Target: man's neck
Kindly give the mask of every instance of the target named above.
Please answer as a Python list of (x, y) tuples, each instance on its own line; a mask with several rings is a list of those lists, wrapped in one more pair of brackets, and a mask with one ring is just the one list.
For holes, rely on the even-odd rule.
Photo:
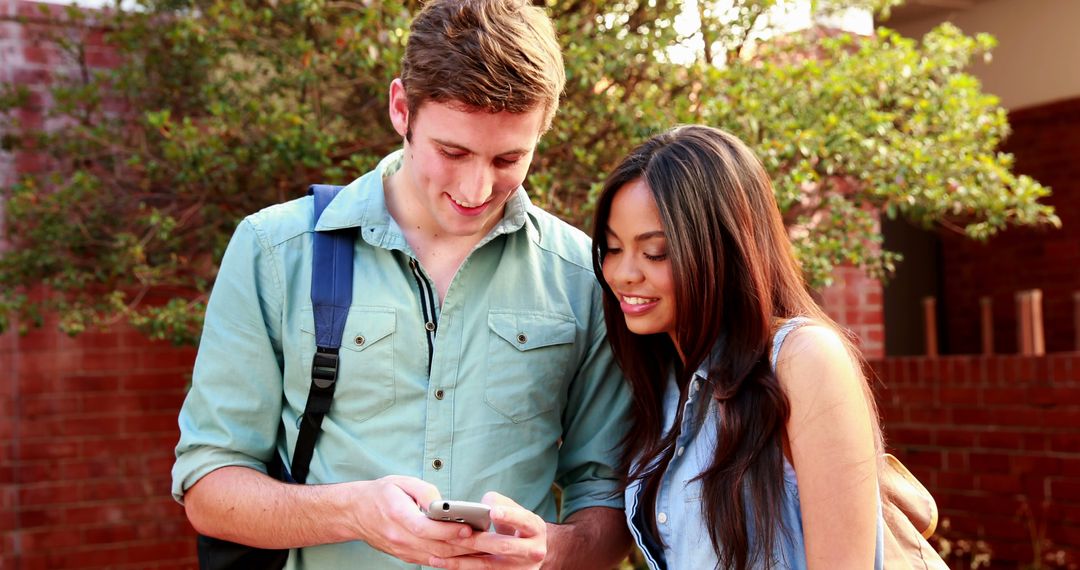
[(467, 236), (450, 236), (442, 234), (437, 223), (431, 219), (430, 212), (416, 201), (402, 169), (383, 179), (384, 194), (388, 212), (401, 229), (406, 240), (420, 264), (435, 283), (439, 293), (440, 302), (443, 300), (451, 282), (458, 269), (472, 250), (487, 234), (490, 229)]

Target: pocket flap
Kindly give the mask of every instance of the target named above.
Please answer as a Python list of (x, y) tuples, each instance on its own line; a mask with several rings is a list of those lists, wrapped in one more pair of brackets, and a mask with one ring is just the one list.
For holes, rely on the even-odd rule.
[[(395, 332), (396, 328), (396, 314), (393, 308), (371, 307), (350, 308), (343, 333), (341, 347), (353, 351), (363, 351), (369, 346)], [(305, 309), (301, 329), (305, 332), (315, 335), (313, 313), (312, 309)]]
[(554, 345), (573, 343), (576, 335), (575, 321), (572, 317), (556, 313), (521, 312), (513, 311), (493, 310), (489, 312), (488, 324), (493, 332), (519, 350), (524, 351)]

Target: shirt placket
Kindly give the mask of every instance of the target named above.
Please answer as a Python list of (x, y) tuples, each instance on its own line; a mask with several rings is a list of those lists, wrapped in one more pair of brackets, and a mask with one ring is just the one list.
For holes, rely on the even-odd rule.
[(696, 374), (688, 389), (689, 393), (687, 399), (683, 404), (682, 421), (678, 428), (679, 434), (676, 439), (676, 447), (674, 456), (670, 462), (662, 478), (657, 500), (656, 515), (657, 528), (666, 547), (670, 549), (673, 544), (673, 537), (671, 516), (672, 512), (672, 485), (675, 484), (676, 474), (689, 446), (694, 433), (693, 427), (696, 423), (695, 412), (700, 407), (696, 405), (701, 384)]
[(453, 410), (454, 388), (447, 383), (455, 376), (441, 372), (445, 369), (444, 356), (457, 359), (455, 351), (435, 350), (451, 331), (453, 321), (447, 313), (441, 313), (435, 285), (415, 258), (409, 258), (409, 268), (417, 284), (422, 324), (427, 342), (427, 409), (424, 434), (423, 480), (433, 484), (445, 493), (450, 493), (452, 456)]

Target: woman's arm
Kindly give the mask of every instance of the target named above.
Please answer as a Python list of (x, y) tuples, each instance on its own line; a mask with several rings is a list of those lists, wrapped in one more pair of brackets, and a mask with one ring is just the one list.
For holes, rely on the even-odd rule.
[(859, 374), (843, 343), (834, 331), (824, 326), (813, 325), (799, 328), (792, 332), (782, 347), (777, 366), (777, 376), (790, 401), (791, 413), (787, 426), (790, 457), (797, 476), (808, 565), (812, 569), (872, 569), (875, 556), (878, 504), (876, 433), (863, 377)]

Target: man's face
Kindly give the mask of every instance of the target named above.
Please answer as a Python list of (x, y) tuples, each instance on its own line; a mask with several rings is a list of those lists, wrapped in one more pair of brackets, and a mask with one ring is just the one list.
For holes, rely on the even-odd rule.
[[(404, 129), (398, 128), (399, 132), (411, 130), (411, 140), (406, 141), (402, 172), (411, 205), (420, 209), (419, 219), (430, 225), (435, 237), (442, 235), (460, 237), (485, 235), (501, 218), (506, 201), (526, 177), (545, 116), (542, 108), (519, 114), (506, 113), (468, 112), (455, 105), (429, 101), (422, 104), (410, 118), (405, 114)], [(400, 114), (393, 122), (399, 127)], [(404, 92), (400, 93), (403, 105)]]

